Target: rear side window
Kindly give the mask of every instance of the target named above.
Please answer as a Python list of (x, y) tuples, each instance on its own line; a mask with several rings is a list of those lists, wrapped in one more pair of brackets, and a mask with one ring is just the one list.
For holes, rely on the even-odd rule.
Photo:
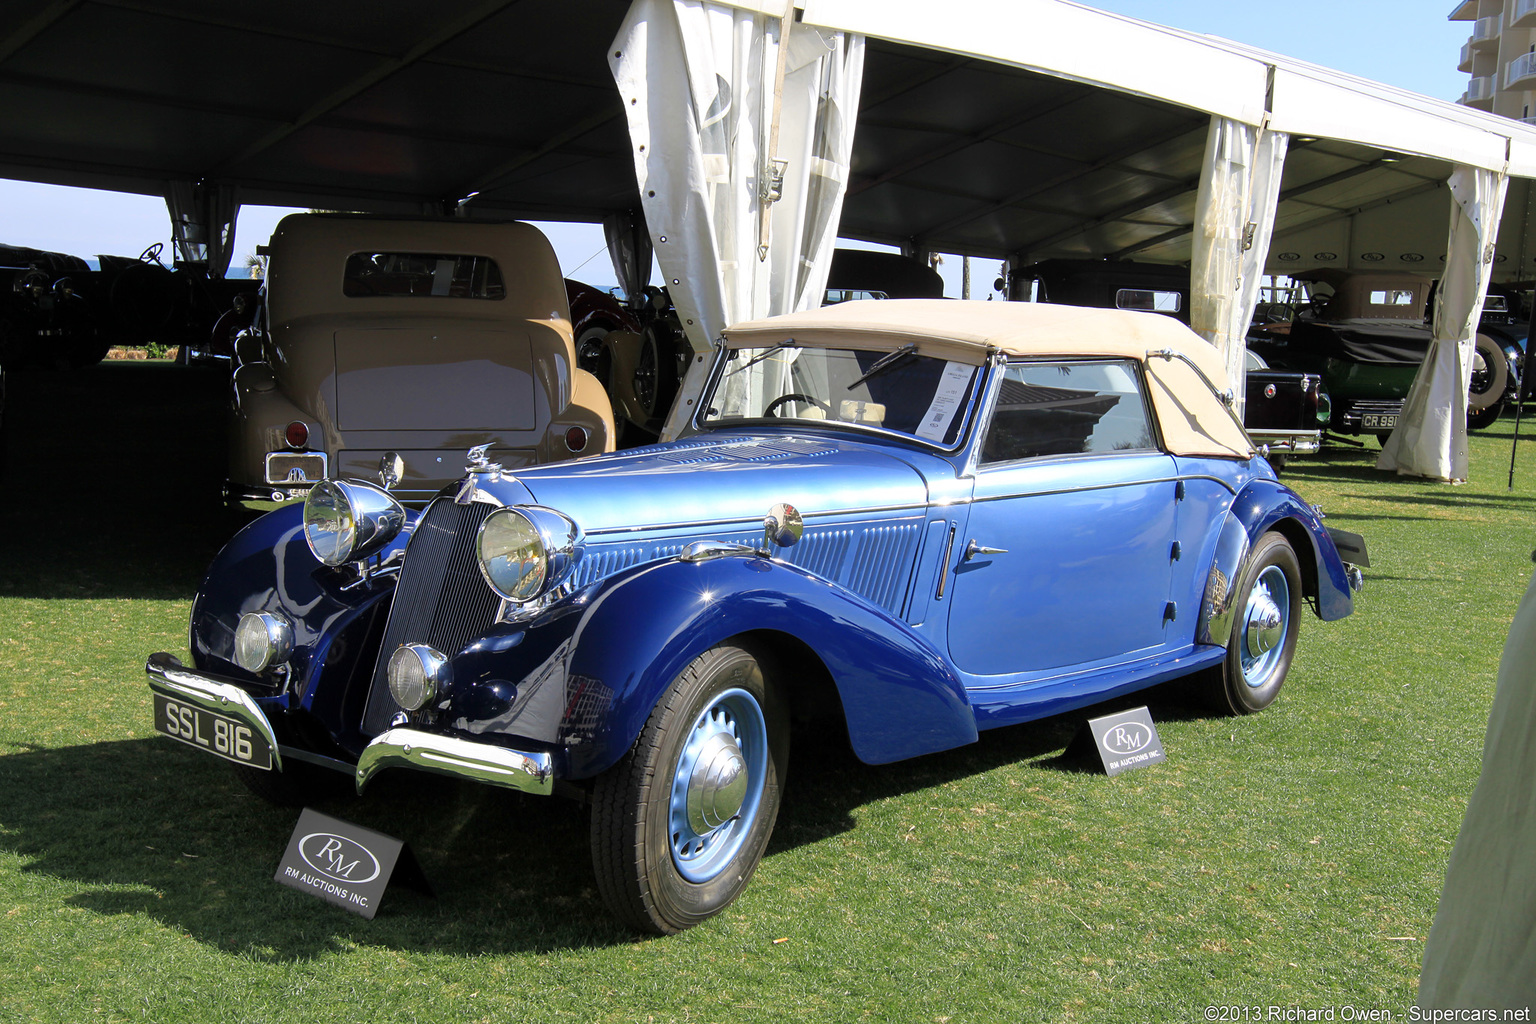
[(498, 300), (505, 299), (506, 290), (499, 266), (490, 257), (461, 255), (393, 252), (373, 253), (350, 254), (345, 265), (343, 292), (347, 297), (435, 297)]
[(1155, 443), (1143, 395), (1141, 379), (1134, 363), (1129, 361), (1018, 363), (1008, 365), (983, 447), (982, 462), (991, 463), (1053, 455), (1084, 454), (1154, 449)]

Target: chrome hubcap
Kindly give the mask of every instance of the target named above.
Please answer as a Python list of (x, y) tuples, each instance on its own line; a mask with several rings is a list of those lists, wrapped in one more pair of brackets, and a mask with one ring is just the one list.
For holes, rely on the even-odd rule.
[(1249, 594), (1245, 611), (1240, 655), (1244, 680), (1250, 688), (1260, 688), (1271, 682), (1283, 655), (1290, 608), (1289, 584), (1282, 569), (1272, 564), (1260, 574)]
[(686, 802), (689, 825), (697, 834), (704, 835), (738, 816), (746, 795), (749, 779), (744, 758), (734, 736), (726, 732), (717, 732), (704, 741), (697, 763), (688, 782)]
[(1273, 649), (1283, 637), (1283, 619), (1280, 611), (1268, 593), (1254, 596), (1248, 608), (1247, 631), (1247, 642), (1249, 650), (1255, 654), (1262, 655)]
[(767, 731), (765, 717), (754, 695), (737, 687), (719, 694), (693, 721), (675, 767), (668, 811), (669, 842), (674, 863), (682, 877), (693, 883), (704, 883), (722, 873), (735, 858), (753, 827), (763, 796), (767, 767)]

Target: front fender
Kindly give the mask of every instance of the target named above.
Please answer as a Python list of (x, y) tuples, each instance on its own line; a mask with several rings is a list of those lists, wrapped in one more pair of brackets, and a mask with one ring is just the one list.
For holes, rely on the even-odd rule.
[(1316, 511), (1288, 488), (1274, 479), (1257, 478), (1242, 489), (1217, 528), (1197, 632), (1197, 641), (1225, 646), (1229, 639), (1230, 617), (1242, 596), (1231, 592), (1246, 566), (1253, 543), (1265, 532), (1278, 529), (1288, 538), (1303, 565), (1304, 586), (1320, 619), (1330, 622), (1347, 616), (1353, 611), (1353, 595), (1346, 566)]
[(885, 763), (976, 741), (976, 721), (956, 672), (946, 659), (903, 623), (850, 592), (791, 565), (761, 557), (729, 556), (695, 562), (673, 560), (648, 564), (611, 578), (590, 595), (569, 643), (568, 680), (606, 696), (610, 712), (588, 742), (570, 748), (568, 766), (571, 778), (591, 777), (613, 765), (631, 747), (662, 693), (692, 660), (711, 647), (745, 633), (786, 635), (801, 641), (821, 659), (839, 692), (854, 753), (866, 763)]
[[(394, 589), (387, 575), (359, 585), (354, 567), (323, 567), (310, 551), (303, 535), (303, 505), (295, 503), (275, 510), (244, 526), (217, 555), (194, 596), (189, 625), (189, 647), (196, 668), (249, 680), (274, 692), (280, 689), (303, 695), (308, 701), (321, 665), (340, 674), (334, 659), (327, 663), (335, 639), (352, 623), (370, 611)], [(271, 671), (258, 678), (233, 664), (234, 632), (242, 613), (268, 611), (285, 619), (294, 631), (294, 653), (281, 674)], [(405, 527), (378, 556), (383, 564), (399, 557), (420, 513), (407, 510)], [(329, 723), (339, 729), (339, 720)]]

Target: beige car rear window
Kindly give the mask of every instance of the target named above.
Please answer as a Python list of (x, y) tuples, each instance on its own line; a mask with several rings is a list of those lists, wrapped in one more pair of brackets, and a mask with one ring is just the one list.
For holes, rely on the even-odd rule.
[(489, 257), (464, 255), (392, 252), (375, 253), (351, 253), (346, 262), (343, 286), (344, 294), (349, 297), (432, 297), (501, 300), (506, 296), (504, 280), (496, 262)]

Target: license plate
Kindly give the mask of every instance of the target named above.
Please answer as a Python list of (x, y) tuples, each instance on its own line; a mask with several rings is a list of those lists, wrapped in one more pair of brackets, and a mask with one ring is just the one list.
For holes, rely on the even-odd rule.
[(326, 457), (324, 453), (269, 453), (265, 459), (266, 482), (271, 485), (316, 483), (326, 476)]
[(1375, 429), (1395, 429), (1397, 425), (1398, 413), (1364, 413), (1362, 417), (1362, 429), (1370, 430)]
[(236, 763), (268, 770), (272, 769), (272, 753), (266, 738), (246, 724), (235, 719), (213, 713), (191, 704), (177, 701), (157, 693), (154, 697), (155, 729), (162, 734), (202, 749)]

